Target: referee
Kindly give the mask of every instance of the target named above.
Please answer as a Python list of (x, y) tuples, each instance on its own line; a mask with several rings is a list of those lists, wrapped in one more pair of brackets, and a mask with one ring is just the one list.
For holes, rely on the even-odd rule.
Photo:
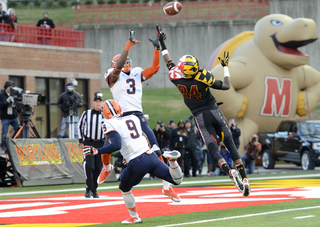
[[(102, 128), (102, 122), (103, 116), (102, 109), (103, 101), (101, 92), (95, 92), (93, 104), (93, 109), (91, 109), (84, 111), (79, 121), (78, 128), (79, 147), (82, 149), (84, 145), (91, 146), (98, 148), (103, 147), (105, 138)], [(97, 183), (97, 179), (99, 175), (102, 168), (101, 155), (92, 155), (84, 156), (83, 168), (84, 168), (86, 180), (86, 187), (85, 198), (99, 198), (97, 191), (98, 184)]]

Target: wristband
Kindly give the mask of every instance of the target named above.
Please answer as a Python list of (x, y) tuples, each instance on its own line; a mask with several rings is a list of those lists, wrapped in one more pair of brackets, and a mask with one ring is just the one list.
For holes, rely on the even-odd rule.
[(223, 66), (224, 72), (224, 77), (230, 77), (230, 74), (227, 66), (225, 66), (224, 68)]
[(163, 56), (167, 54), (169, 54), (168, 50), (166, 49), (161, 51), (162, 55)]
[(123, 71), (121, 70), (123, 69), (118, 69), (115, 67), (114, 69), (119, 72)]

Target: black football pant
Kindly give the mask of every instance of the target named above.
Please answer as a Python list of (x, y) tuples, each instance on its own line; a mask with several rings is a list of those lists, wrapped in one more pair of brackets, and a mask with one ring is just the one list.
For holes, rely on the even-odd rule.
[[(102, 169), (102, 165), (101, 156), (100, 154), (96, 155), (92, 155), (84, 156), (83, 168), (84, 168), (86, 180), (86, 192), (96, 192), (98, 187), (97, 180), (99, 176)], [(85, 140), (83, 144), (87, 146), (94, 146), (92, 147), (98, 148), (102, 147), (104, 143), (103, 142), (99, 142), (87, 141)]]
[(205, 110), (195, 115), (195, 120), (204, 143), (206, 144), (207, 148), (215, 163), (223, 157), (219, 153), (218, 146), (219, 148), (219, 141), (223, 141), (226, 146), (230, 152), (233, 160), (234, 161), (241, 158), (238, 152), (234, 143), (227, 119), (224, 116), (222, 112), (218, 106), (214, 105), (213, 108)]

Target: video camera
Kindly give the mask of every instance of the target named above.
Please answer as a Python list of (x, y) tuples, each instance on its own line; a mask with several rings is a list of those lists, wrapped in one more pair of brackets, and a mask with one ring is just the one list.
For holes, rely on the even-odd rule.
[(12, 87), (11, 90), (11, 95), (13, 96), (15, 104), (17, 105), (18, 109), (21, 113), (21, 117), (23, 118), (30, 117), (33, 113), (32, 106), (36, 105), (45, 104), (45, 96), (40, 94), (35, 93), (31, 93), (25, 92), (22, 88), (16, 87)]

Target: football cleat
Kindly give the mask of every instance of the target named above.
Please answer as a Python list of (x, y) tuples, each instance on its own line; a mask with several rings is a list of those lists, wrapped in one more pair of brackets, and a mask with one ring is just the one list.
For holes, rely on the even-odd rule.
[(104, 183), (109, 174), (111, 173), (114, 168), (112, 164), (111, 166), (111, 170), (109, 171), (106, 170), (105, 165), (103, 168), (97, 180), (97, 183), (100, 184)]
[(249, 196), (251, 191), (249, 181), (247, 178), (244, 178), (242, 181), (244, 190), (243, 191), (242, 193), (244, 194), (242, 195), (246, 197)]
[(165, 151), (163, 155), (164, 157), (168, 159), (168, 160), (172, 162), (177, 161), (177, 160), (181, 155), (179, 151), (175, 150), (171, 151)]
[(239, 191), (243, 193), (243, 185), (238, 175), (238, 173), (235, 169), (231, 169), (229, 172), (229, 176), (230, 178), (234, 183)]
[(180, 202), (181, 200), (177, 193), (175, 192), (174, 191), (171, 185), (169, 188), (169, 190), (162, 189), (162, 193), (167, 196), (171, 198), (174, 202)]
[(138, 217), (132, 218), (134, 217), (131, 217), (127, 219), (123, 221), (122, 220), (122, 224), (129, 224), (142, 223), (141, 219)]

